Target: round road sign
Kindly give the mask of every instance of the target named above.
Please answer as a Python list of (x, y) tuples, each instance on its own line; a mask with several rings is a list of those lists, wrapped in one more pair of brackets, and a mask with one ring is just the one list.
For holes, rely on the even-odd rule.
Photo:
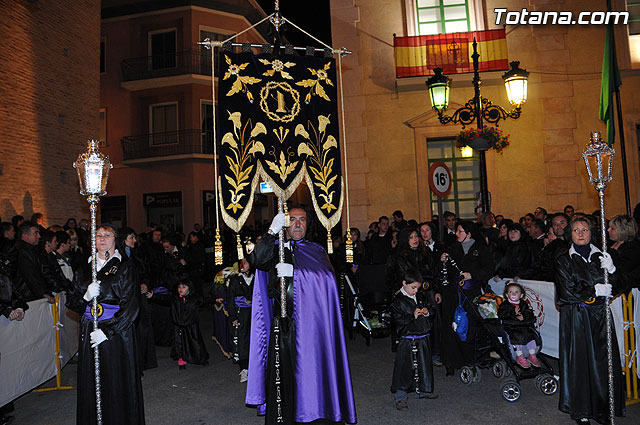
[(434, 162), (429, 170), (429, 185), (434, 194), (439, 197), (447, 197), (451, 191), (452, 185), (452, 175), (450, 169), (442, 162)]

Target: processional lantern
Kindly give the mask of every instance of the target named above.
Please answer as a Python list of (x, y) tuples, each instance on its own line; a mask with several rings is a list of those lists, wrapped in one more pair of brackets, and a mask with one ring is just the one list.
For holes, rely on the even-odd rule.
[[(91, 223), (92, 283), (97, 283), (97, 265), (96, 230), (96, 214), (99, 197), (106, 195), (106, 187), (110, 169), (114, 167), (110, 162), (108, 157), (99, 152), (98, 146), (99, 141), (91, 139), (88, 143), (88, 150), (80, 154), (74, 164), (73, 164), (77, 171), (81, 194), (87, 197), (90, 209)], [(97, 424), (102, 425), (101, 385), (100, 374), (100, 370), (99, 349), (97, 345), (94, 348), (94, 362), (96, 406)], [(98, 314), (98, 307), (97, 296), (91, 300), (92, 306), (91, 310), (93, 326), (93, 330), (99, 329)]]
[(110, 162), (108, 157), (99, 152), (98, 147), (99, 141), (95, 140), (88, 141), (88, 148), (87, 152), (81, 153), (74, 164), (74, 168), (76, 168), (79, 180), (81, 194), (87, 196), (102, 196), (106, 194), (106, 187), (110, 170), (113, 166)]

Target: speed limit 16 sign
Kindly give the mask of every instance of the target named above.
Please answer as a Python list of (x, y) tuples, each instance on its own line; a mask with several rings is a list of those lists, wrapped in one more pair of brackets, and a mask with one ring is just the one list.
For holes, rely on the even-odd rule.
[(434, 162), (429, 170), (429, 185), (434, 194), (440, 197), (447, 197), (451, 191), (452, 185), (452, 177), (450, 169), (442, 162)]

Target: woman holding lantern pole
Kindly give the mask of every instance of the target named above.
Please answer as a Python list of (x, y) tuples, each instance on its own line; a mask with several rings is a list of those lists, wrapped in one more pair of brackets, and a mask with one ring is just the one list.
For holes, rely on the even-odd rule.
[[(93, 347), (99, 346), (102, 411), (102, 424), (107, 425), (145, 424), (143, 399), (137, 353), (134, 322), (139, 310), (139, 286), (135, 285), (133, 264), (126, 255), (121, 255), (116, 248), (116, 228), (109, 224), (101, 224), (96, 231), (97, 263), (97, 283), (91, 283), (91, 261), (81, 269), (74, 293), (69, 299), (68, 307), (82, 314), (80, 337), (78, 370), (77, 425), (89, 425), (97, 422)], [(94, 330), (92, 321), (91, 300), (97, 296), (99, 328)]]
[[(559, 410), (568, 413), (577, 423), (588, 424), (592, 418), (600, 423), (608, 423), (609, 417), (608, 362), (606, 327), (606, 310), (609, 298), (614, 290), (611, 284), (604, 283), (603, 268), (610, 274), (609, 281), (615, 284), (617, 280), (616, 269), (608, 253), (603, 253), (591, 243), (593, 228), (592, 222), (584, 217), (577, 217), (572, 220), (569, 226), (572, 240), (572, 244), (568, 251), (558, 256), (556, 260), (556, 301), (560, 309), (559, 336), (559, 363), (560, 385)], [(613, 344), (612, 349), (615, 415), (623, 417), (625, 410), (625, 398), (618, 347), (616, 343), (615, 330), (611, 327)]]

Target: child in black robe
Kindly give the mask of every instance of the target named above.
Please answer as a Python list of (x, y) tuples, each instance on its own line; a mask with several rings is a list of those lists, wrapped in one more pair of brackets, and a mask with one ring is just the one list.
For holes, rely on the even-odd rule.
[(432, 326), (431, 313), (435, 311), (434, 303), (427, 291), (418, 291), (422, 284), (422, 278), (419, 272), (409, 268), (405, 273), (402, 283), (402, 287), (392, 302), (391, 307), (395, 330), (400, 339), (396, 354), (391, 391), (394, 395), (397, 410), (404, 410), (408, 408), (407, 400), (409, 392), (416, 391), (418, 398), (432, 399), (438, 397), (433, 391), (434, 386), (432, 356), (429, 340), (429, 334)]
[(178, 289), (178, 294), (166, 294), (147, 292), (147, 297), (158, 304), (169, 305), (171, 310), (171, 315), (175, 330), (175, 337), (171, 355), (174, 360), (178, 360), (179, 369), (186, 369), (186, 363), (202, 365), (207, 365), (209, 357), (199, 326), (199, 317), (198, 317), (201, 300), (195, 293), (192, 293), (190, 289), (192, 285), (188, 278), (183, 278), (179, 280)]
[(501, 303), (498, 312), (498, 316), (501, 320), (505, 330), (509, 337), (511, 344), (515, 346), (517, 364), (523, 368), (527, 369), (532, 366), (537, 367), (542, 366), (536, 355), (539, 348), (539, 343), (537, 334), (534, 327), (535, 319), (533, 311), (526, 301), (524, 288), (519, 283), (511, 282), (506, 285), (504, 291), (504, 297), (505, 301)]
[(251, 323), (251, 304), (253, 289), (254, 277), (255, 277), (253, 269), (246, 259), (241, 259), (239, 273), (229, 278), (229, 320), (233, 326), (234, 338), (234, 362), (237, 362), (240, 368), (240, 383), (248, 381), (248, 371)]

